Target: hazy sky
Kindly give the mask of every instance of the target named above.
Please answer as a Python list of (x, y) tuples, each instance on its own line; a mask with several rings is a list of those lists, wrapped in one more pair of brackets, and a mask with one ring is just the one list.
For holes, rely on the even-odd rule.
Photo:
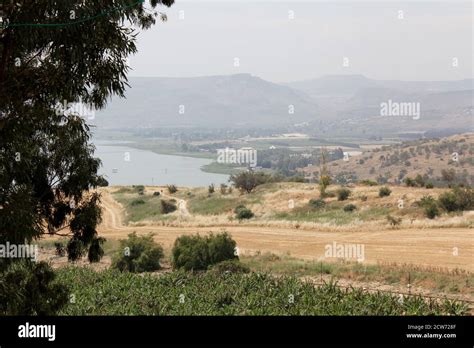
[[(132, 69), (131, 76), (159, 76), (182, 77), (249, 73), (274, 82), (282, 82), (309, 79), (328, 74), (362, 74), (375, 79), (422, 80), (449, 80), (473, 77), (473, 3), (453, 0), (436, 2), (428, 1), (317, 1), (262, 1), (253, 0), (188, 1), (178, 0), (171, 8), (162, 9), (169, 17), (168, 22), (158, 24), (152, 29), (140, 34), (138, 43), (139, 53), (130, 59)], [(235, 67), (236, 57), (241, 66)]]

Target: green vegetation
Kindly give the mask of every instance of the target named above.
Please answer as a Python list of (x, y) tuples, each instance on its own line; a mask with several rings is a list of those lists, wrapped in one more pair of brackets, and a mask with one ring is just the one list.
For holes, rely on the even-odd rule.
[[(266, 274), (224, 273), (213, 272), (197, 273), (174, 272), (157, 277), (150, 275), (141, 275), (110, 270), (98, 272), (85, 268), (70, 268), (60, 269), (58, 276), (60, 282), (71, 284), (71, 292), (75, 294), (76, 302), (68, 304), (59, 314), (66, 315), (440, 315), (444, 314), (461, 315), (466, 313), (466, 307), (459, 303), (447, 300), (441, 302), (425, 300), (416, 296), (407, 296), (401, 304), (398, 296), (379, 293), (368, 293), (358, 289), (342, 289), (331, 283), (318, 287), (292, 277), (274, 277)], [(124, 298), (128, 301), (117, 301)]]
[(378, 195), (382, 198), (383, 197), (390, 196), (391, 192), (392, 192), (388, 187), (384, 186), (380, 188), (379, 191)]
[(376, 186), (379, 184), (375, 181), (371, 180), (363, 180), (359, 182), (361, 185), (370, 186)]
[(67, 283), (59, 283), (55, 281), (56, 276), (51, 267), (45, 262), (35, 262), (22, 260), (10, 263), (7, 267), (2, 269), (0, 280), (0, 315), (55, 315), (68, 301), (69, 296)]
[(368, 209), (362, 209), (355, 211), (351, 214), (344, 212), (342, 205), (333, 203), (328, 205), (324, 208), (313, 208), (308, 205), (308, 206), (296, 208), (290, 211), (277, 213), (271, 217), (274, 219), (302, 222), (309, 222), (328, 223), (340, 226), (341, 225), (349, 224), (354, 221), (373, 221), (382, 218), (388, 213), (389, 209), (384, 207), (379, 207)]
[(254, 217), (254, 213), (243, 205), (238, 205), (234, 210), (235, 215), (236, 213), (236, 218), (240, 220), (247, 219), (252, 219), (250, 218)]
[(250, 193), (255, 190), (256, 187), (263, 184), (268, 182), (271, 180), (271, 176), (262, 172), (246, 171), (236, 175), (231, 175), (230, 180), (236, 188), (243, 192)]
[(445, 210), (449, 212), (470, 210), (474, 209), (474, 190), (470, 188), (466, 188), (456, 187), (450, 192), (446, 192), (440, 195), (438, 199), (439, 203)]
[(178, 187), (177, 189), (176, 185), (167, 185), (167, 189), (170, 194), (173, 194), (177, 192), (178, 191)]
[(175, 203), (175, 200), (163, 200), (162, 198), (161, 203), (161, 213), (164, 214), (168, 214), (173, 212), (177, 210), (177, 207)]
[(346, 212), (352, 212), (358, 208), (353, 204), (347, 204), (349, 205), (345, 205), (343, 209)]
[(116, 200), (122, 204), (127, 212), (126, 217), (126, 222), (136, 222), (145, 220), (158, 221), (171, 219), (172, 217), (163, 214), (162, 201), (159, 196), (151, 195), (145, 195), (141, 196), (134, 190), (127, 188), (122, 188), (112, 195)]
[(321, 198), (317, 199), (311, 199), (309, 202), (309, 206), (315, 209), (319, 209), (325, 207), (326, 205), (325, 201)]
[(339, 201), (343, 201), (348, 199), (351, 194), (351, 190), (350, 190), (346, 188), (341, 188), (336, 191), (337, 199)]
[(398, 217), (390, 216), (392, 215), (387, 215), (386, 218), (390, 225), (394, 227), (400, 225), (402, 221), (402, 218)]
[(160, 262), (164, 255), (163, 248), (158, 244), (154, 242), (152, 233), (146, 236), (137, 236), (135, 232), (128, 235), (128, 239), (124, 240), (120, 240), (120, 246), (113, 258), (112, 267), (121, 271), (138, 272), (149, 272), (161, 269)]
[(234, 209), (241, 201), (241, 199), (236, 197), (230, 197), (214, 196), (210, 197), (201, 195), (190, 199), (188, 203), (188, 207), (191, 213), (195, 214), (206, 215), (217, 215), (225, 213)]
[(227, 233), (215, 234), (211, 234), (207, 236), (201, 236), (197, 235), (189, 236), (184, 235), (176, 239), (172, 251), (172, 260), (173, 268), (178, 269), (183, 269), (187, 271), (194, 270), (192, 271), (205, 270), (211, 266), (223, 261), (239, 259), (235, 252), (236, 248), (236, 244)]
[(455, 294), (464, 293), (472, 293), (472, 285), (474, 281), (474, 274), (463, 270), (453, 270), (422, 267), (413, 265), (397, 264), (363, 264), (356, 262), (339, 261), (335, 262), (324, 262), (303, 260), (284, 255), (277, 255), (269, 253), (264, 253), (256, 256), (243, 256), (240, 261), (254, 272), (301, 277), (313, 277), (319, 280), (323, 276), (366, 282), (379, 282), (383, 284), (401, 285), (404, 289), (410, 280), (411, 286), (419, 286), (423, 288)]

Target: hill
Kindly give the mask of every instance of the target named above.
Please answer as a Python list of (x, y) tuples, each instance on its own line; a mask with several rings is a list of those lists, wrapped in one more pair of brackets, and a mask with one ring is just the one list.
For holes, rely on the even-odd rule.
[[(370, 179), (385, 182), (399, 183), (407, 177), (423, 176), (425, 180), (446, 185), (452, 182), (461, 182), (474, 184), (474, 132), (437, 139), (422, 139), (414, 141), (409, 141), (398, 144), (364, 151), (361, 155), (351, 157), (347, 160), (341, 159), (329, 163), (328, 167), (333, 177), (340, 183), (351, 182)], [(319, 168), (314, 166), (302, 169), (306, 175), (318, 174)]]
[[(211, 128), (268, 126), (289, 125), (296, 123), (319, 118), (320, 111), (316, 103), (304, 93), (287, 86), (280, 85), (269, 82), (248, 74), (239, 74), (227, 76), (214, 76), (190, 78), (130, 78), (130, 87), (126, 93), (126, 99), (114, 99), (106, 109), (97, 113), (95, 124), (101, 128), (133, 128), (186, 127)], [(291, 104), (294, 108), (294, 114), (289, 114), (289, 108)]]

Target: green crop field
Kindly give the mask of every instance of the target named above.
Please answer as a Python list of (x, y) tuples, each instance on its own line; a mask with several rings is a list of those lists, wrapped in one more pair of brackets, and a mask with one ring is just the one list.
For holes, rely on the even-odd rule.
[(291, 277), (276, 277), (262, 273), (253, 273), (247, 274), (235, 273), (221, 274), (210, 271), (203, 273), (191, 273), (175, 272), (162, 275), (123, 273), (111, 270), (96, 272), (87, 268), (69, 267), (58, 271), (58, 281), (70, 285), (72, 301), (59, 313), (63, 315), (464, 315), (467, 311), (466, 305), (449, 300), (439, 301), (424, 299), (418, 296), (405, 297), (402, 301), (398, 296), (382, 293), (369, 293), (359, 289), (344, 290), (331, 283), (318, 287)]

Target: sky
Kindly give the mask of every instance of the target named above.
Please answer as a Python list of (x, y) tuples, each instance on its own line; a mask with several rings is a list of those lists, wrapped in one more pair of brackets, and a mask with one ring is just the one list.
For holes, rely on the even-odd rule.
[(140, 33), (138, 40), (138, 53), (130, 58), (131, 76), (187, 77), (249, 73), (273, 82), (287, 82), (311, 79), (325, 75), (342, 74), (361, 74), (374, 79), (417, 80), (453, 80), (473, 77), (473, 3), (454, 0), (435, 1), (317, 1), (222, 0), (218, 1), (177, 0), (171, 8), (159, 8), (168, 15), (168, 22), (158, 24), (151, 29)]

